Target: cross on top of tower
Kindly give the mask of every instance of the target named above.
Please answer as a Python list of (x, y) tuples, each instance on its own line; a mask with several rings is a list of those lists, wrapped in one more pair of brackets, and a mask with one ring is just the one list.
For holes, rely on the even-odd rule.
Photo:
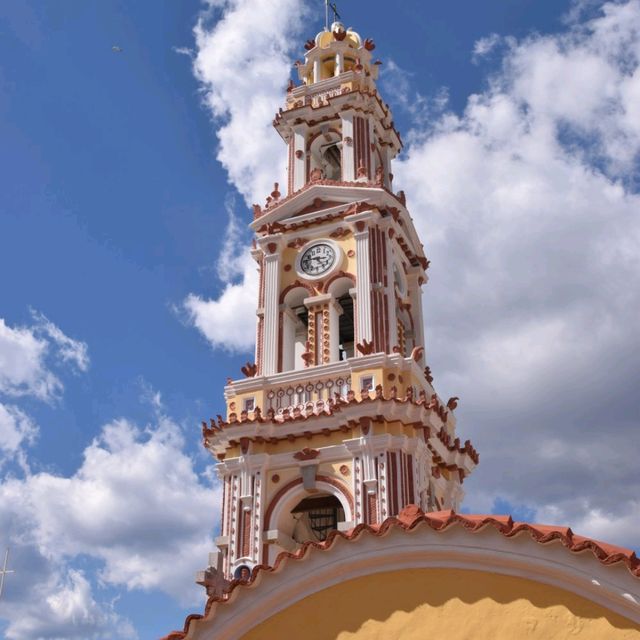
[(333, 24), (342, 18), (341, 17), (337, 10), (336, 2), (331, 3), (327, 0), (325, 0), (325, 31), (329, 31), (329, 10), (333, 11)]

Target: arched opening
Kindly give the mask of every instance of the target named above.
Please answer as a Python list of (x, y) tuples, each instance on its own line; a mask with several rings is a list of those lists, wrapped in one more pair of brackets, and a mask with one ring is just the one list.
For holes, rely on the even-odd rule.
[[(310, 493), (303, 488), (303, 478), (292, 481), (289, 485), (284, 487), (272, 498), (265, 515), (265, 528), (271, 535), (267, 561), (272, 563), (281, 551), (295, 551), (301, 543), (308, 540), (317, 541), (319, 536), (326, 535), (334, 528), (341, 527), (341, 523), (353, 523), (354, 513), (352, 496), (346, 486), (330, 478), (323, 476), (316, 476), (316, 492)], [(333, 498), (330, 502), (304, 502), (308, 499)], [(316, 525), (316, 532), (311, 525), (311, 521)]]
[(398, 339), (403, 355), (408, 356), (412, 351), (415, 346), (415, 339), (412, 320), (410, 314), (406, 309), (401, 309), (398, 315)]
[(354, 357), (355, 328), (354, 327), (354, 309), (353, 300), (350, 294), (347, 294), (338, 299), (338, 301), (343, 311), (339, 318), (339, 348), (340, 360), (345, 360)]
[(303, 302), (309, 294), (306, 288), (296, 287), (287, 293), (284, 299), (284, 305), (282, 331), (282, 371), (300, 370), (304, 368), (303, 354), (306, 350), (306, 343), (308, 339), (308, 311)]
[(349, 277), (340, 277), (333, 282), (329, 288), (329, 291), (338, 303), (341, 310), (338, 320), (338, 360), (344, 360), (354, 357), (355, 353), (355, 333), (354, 302), (349, 290), (355, 285)]
[(303, 498), (291, 511), (291, 515), (295, 521), (292, 537), (296, 542), (301, 543), (308, 541), (324, 541), (331, 531), (337, 530), (339, 522), (345, 522), (345, 514), (341, 503), (335, 496), (326, 494)]
[(330, 78), (334, 76), (335, 72), (335, 57), (331, 56), (323, 60), (321, 64), (321, 70), (320, 79), (322, 80)]
[(347, 56), (345, 56), (344, 61), (344, 70), (345, 72), (353, 70), (355, 66), (356, 62), (355, 58)]
[(322, 166), (326, 179), (338, 181), (341, 180), (342, 171), (341, 168), (341, 152), (339, 142), (325, 147), (322, 153)]
[(320, 169), (324, 178), (331, 180), (340, 181), (342, 177), (342, 143), (339, 135), (336, 131), (329, 130), (319, 134), (313, 139), (309, 150), (310, 159), (309, 172)]
[(407, 293), (407, 286), (406, 277), (402, 269), (398, 264), (399, 263), (394, 263), (393, 268), (394, 282), (396, 289), (400, 296), (404, 297)]

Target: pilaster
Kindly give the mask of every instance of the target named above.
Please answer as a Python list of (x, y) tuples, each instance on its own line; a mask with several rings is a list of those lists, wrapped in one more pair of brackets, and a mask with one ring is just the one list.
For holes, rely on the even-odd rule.
[(354, 168), (355, 164), (354, 155), (354, 134), (353, 119), (354, 115), (353, 111), (345, 111), (341, 112), (342, 132), (342, 180), (350, 182), (355, 181), (355, 172)]
[(264, 328), (262, 370), (262, 375), (272, 375), (277, 372), (278, 348), (279, 303), (278, 305), (281, 265), (281, 258), (280, 251), (282, 238), (278, 236), (268, 236), (260, 240), (260, 245), (264, 253), (263, 264), (264, 290)]
[(306, 184), (307, 177), (306, 174), (306, 141), (308, 128), (306, 124), (302, 124), (295, 127), (293, 137), (294, 142), (292, 164), (293, 177), (292, 184), (294, 193), (299, 190)]
[[(371, 292), (370, 257), (370, 242), (369, 225), (373, 218), (373, 212), (369, 211), (348, 216), (345, 220), (352, 228), (356, 246), (356, 297), (355, 301), (357, 322), (356, 327), (356, 343), (372, 342)], [(361, 355), (356, 352), (356, 356)]]

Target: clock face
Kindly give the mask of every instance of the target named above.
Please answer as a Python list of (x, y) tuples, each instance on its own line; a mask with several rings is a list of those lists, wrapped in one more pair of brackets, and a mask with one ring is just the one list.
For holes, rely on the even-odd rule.
[(327, 243), (320, 242), (307, 248), (303, 253), (299, 262), (301, 271), (308, 276), (319, 276), (331, 270), (336, 263), (337, 255), (334, 247)]

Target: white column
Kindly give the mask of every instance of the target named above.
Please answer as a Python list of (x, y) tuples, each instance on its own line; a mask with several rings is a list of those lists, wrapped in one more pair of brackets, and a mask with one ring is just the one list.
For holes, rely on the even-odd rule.
[(407, 275), (408, 290), (411, 306), (411, 312), (414, 323), (414, 345), (425, 347), (425, 342), (423, 318), (422, 299), (422, 289), (418, 282), (420, 275), (411, 269)]
[(293, 169), (293, 188), (294, 192), (299, 190), (306, 184), (306, 137), (307, 125), (300, 125), (294, 129), (294, 146)]
[(313, 67), (313, 82), (316, 83), (320, 81), (321, 77), (321, 62), (319, 57), (318, 57), (314, 60)]
[(265, 292), (264, 299), (264, 324), (263, 357), (263, 375), (268, 376), (277, 373), (278, 331), (279, 309), (278, 301), (280, 268), (280, 255), (277, 251), (270, 254), (265, 254), (264, 263)]
[(393, 347), (398, 346), (397, 325), (397, 312), (395, 294), (394, 259), (393, 244), (388, 235), (388, 229), (385, 229), (385, 240), (387, 255), (387, 280), (388, 284), (386, 289), (386, 293), (388, 302), (388, 314), (389, 338), (389, 347), (393, 353)]
[[(355, 231), (354, 235), (356, 242), (356, 283), (357, 295), (356, 299), (357, 311), (357, 341), (361, 343), (365, 340), (372, 341), (371, 296), (370, 262), (369, 229), (366, 224), (363, 231)], [(360, 352), (356, 350), (355, 356), (361, 356)]]
[(344, 68), (344, 54), (341, 50), (336, 53), (336, 57), (335, 70), (334, 75), (337, 76), (343, 72)]
[(354, 143), (353, 120), (353, 112), (341, 113), (342, 129), (342, 181), (355, 181), (354, 160)]

